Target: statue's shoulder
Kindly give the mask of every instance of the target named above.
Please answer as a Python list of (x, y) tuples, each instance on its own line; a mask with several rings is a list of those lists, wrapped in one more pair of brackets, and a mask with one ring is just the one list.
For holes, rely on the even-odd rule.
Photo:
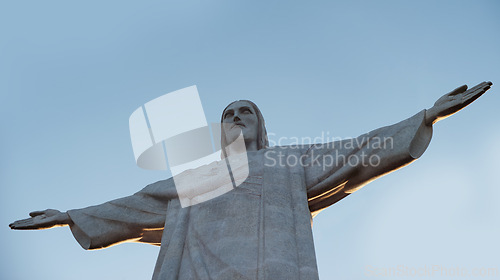
[(171, 177), (164, 180), (161, 180), (154, 183), (148, 185), (138, 192), (137, 191), (136, 195), (143, 195), (157, 197), (166, 198), (171, 199), (178, 198), (177, 192), (176, 190), (174, 181), (172, 177)]

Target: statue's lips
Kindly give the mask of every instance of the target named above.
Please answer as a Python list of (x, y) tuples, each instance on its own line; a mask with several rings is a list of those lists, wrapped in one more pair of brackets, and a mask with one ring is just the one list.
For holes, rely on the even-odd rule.
[(237, 126), (241, 128), (244, 127), (246, 127), (243, 123), (239, 122), (237, 122), (233, 124), (231, 128), (237, 127)]

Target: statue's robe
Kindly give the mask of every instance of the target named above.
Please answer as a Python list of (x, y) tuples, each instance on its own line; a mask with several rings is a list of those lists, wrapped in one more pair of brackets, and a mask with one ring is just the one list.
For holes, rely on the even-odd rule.
[[(432, 127), (425, 125), (425, 110), (397, 124), (377, 129), (353, 139), (342, 140), (324, 144), (281, 146), (248, 153), (249, 175), (239, 186), (224, 194), (208, 201), (188, 207), (182, 208), (172, 178), (154, 183), (133, 195), (96, 206), (67, 211), (73, 222), (70, 229), (82, 247), (86, 249), (98, 249), (126, 241), (143, 242), (161, 246), (154, 273), (152, 279), (318, 279), (312, 231), (312, 217), (320, 211), (333, 204), (375, 179), (410, 163), (422, 155), (429, 143), (432, 135)], [(214, 164), (211, 168), (203, 167), (185, 172), (202, 182), (217, 184), (232, 183), (213, 180), (209, 177), (218, 172)], [(237, 167), (233, 172), (234, 180), (239, 180)]]

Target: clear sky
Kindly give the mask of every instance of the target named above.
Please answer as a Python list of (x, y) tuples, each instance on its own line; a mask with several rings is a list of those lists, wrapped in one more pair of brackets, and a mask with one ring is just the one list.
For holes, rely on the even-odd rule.
[(500, 90), (500, 1), (483, 1), (189, 1), (2, 1), (0, 12), (0, 154), (0, 235), (0, 279), (150, 279), (158, 251), (157, 247), (139, 244), (124, 244), (104, 250), (85, 251), (76, 243), (67, 227), (41, 231), (10, 231), (8, 223), (26, 217), (29, 211), (51, 208), (66, 210), (93, 205), (134, 193), (148, 184), (168, 177), (167, 172), (143, 170), (135, 165), (128, 129), (128, 118), (135, 109), (158, 96), (188, 86), (197, 85), (208, 121), (217, 122), (224, 107), (233, 100), (250, 99), (259, 105), (266, 119), (268, 131), (279, 137), (314, 137), (325, 133), (339, 137), (354, 137), (373, 129), (400, 121), (430, 106), (442, 95), (463, 84), (474, 85), (487, 79), (495, 83), (490, 91), (465, 110), (435, 126), (434, 137), (426, 153), (413, 164), (378, 180), (321, 213), (314, 221), (315, 245), (321, 279), (387, 279), (368, 275), (372, 270), (382, 274), (384, 268), (435, 269), (439, 271), (420, 279), (451, 279), (452, 267), (468, 270), (495, 268), (499, 271), (500, 201), (499, 159), (500, 155)]

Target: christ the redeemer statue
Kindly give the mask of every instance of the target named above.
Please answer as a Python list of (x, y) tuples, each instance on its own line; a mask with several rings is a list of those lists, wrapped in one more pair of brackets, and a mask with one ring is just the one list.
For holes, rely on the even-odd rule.
[[(409, 164), (423, 154), (431, 140), (433, 124), (455, 113), (468, 105), (489, 89), (492, 82), (484, 82), (468, 90), (466, 86), (460, 87), (438, 99), (432, 107), (396, 124), (377, 129), (353, 139), (321, 144), (299, 145), (268, 147), (267, 135), (262, 114), (255, 104), (249, 101), (237, 101), (228, 105), (223, 112), (221, 121), (224, 125), (221, 133), (223, 158), (237, 157), (244, 152), (248, 160), (248, 178), (237, 166), (231, 166), (232, 179), (218, 179), (219, 170), (226, 165), (216, 162), (179, 174), (196, 179), (193, 188), (202, 188), (211, 185), (219, 187), (246, 177), (239, 186), (224, 194), (204, 202), (188, 207), (182, 207), (172, 178), (151, 184), (133, 195), (94, 206), (62, 212), (51, 209), (29, 213), (32, 217), (9, 224), (12, 229), (45, 229), (60, 226), (69, 226), (78, 243), (85, 249), (101, 249), (124, 241), (149, 243), (161, 247), (152, 279), (318, 279), (311, 223), (312, 219), (316, 214), (354, 192), (373, 180)], [(241, 133), (244, 137), (245, 149), (229, 146)], [(380, 160), (378, 164), (344, 159), (374, 157)], [(391, 141), (391, 145), (379, 145), (381, 141)]]

